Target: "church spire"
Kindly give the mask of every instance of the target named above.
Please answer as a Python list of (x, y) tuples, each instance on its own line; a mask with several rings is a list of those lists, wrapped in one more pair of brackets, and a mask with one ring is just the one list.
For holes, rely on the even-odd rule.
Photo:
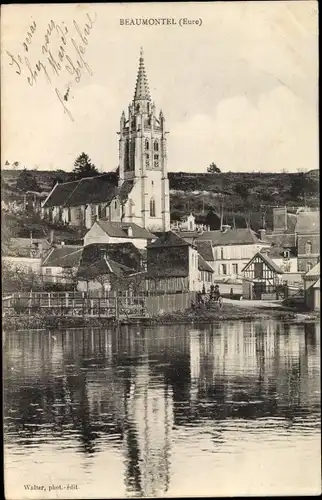
[(140, 54), (139, 65), (137, 77), (136, 84), (135, 88), (134, 101), (141, 100), (146, 100), (151, 101), (148, 83), (144, 64), (143, 49), (141, 46)]

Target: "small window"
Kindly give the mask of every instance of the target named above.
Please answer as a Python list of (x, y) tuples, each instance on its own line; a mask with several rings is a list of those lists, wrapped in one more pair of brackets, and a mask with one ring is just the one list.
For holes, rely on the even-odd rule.
[(150, 217), (154, 217), (156, 216), (155, 201), (156, 200), (152, 199), (150, 201)]
[(48, 275), (51, 275), (52, 273), (52, 269), (50, 268), (46, 268), (45, 272), (47, 276)]
[(118, 207), (117, 200), (115, 200), (114, 205), (115, 211)]
[(151, 185), (154, 186), (154, 181), (151, 181)]
[(154, 151), (159, 151), (159, 144), (157, 140), (154, 142)]
[(150, 144), (149, 145), (149, 141), (150, 140), (146, 139), (145, 144), (146, 150), (149, 150)]
[(285, 250), (283, 254), (284, 258), (289, 259), (290, 257), (290, 251), (289, 250)]
[(226, 264), (222, 264), (221, 268), (223, 276), (224, 275), (228, 274), (227, 273), (227, 266)]
[(232, 264), (232, 268), (233, 274), (236, 274), (237, 276), (238, 272), (238, 264)]
[(224, 258), (224, 248), (221, 248), (220, 253), (221, 253), (221, 257), (220, 257), (222, 261)]

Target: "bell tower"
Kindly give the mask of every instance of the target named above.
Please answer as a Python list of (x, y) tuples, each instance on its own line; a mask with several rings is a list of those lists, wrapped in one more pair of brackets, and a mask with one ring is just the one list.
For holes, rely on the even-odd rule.
[(167, 158), (165, 120), (161, 110), (157, 116), (154, 102), (151, 100), (144, 62), (143, 51), (141, 48), (137, 78), (133, 100), (128, 107), (128, 116), (123, 112), (120, 119), (119, 146), (119, 184), (120, 190), (127, 188), (128, 198), (123, 208), (122, 221), (127, 222), (132, 222), (152, 231), (168, 231), (170, 227), (169, 182), (167, 172)]

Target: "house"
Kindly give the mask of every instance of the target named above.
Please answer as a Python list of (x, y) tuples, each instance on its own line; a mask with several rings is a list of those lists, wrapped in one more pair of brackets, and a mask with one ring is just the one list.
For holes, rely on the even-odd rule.
[(89, 231), (84, 235), (84, 247), (91, 244), (108, 243), (124, 243), (129, 242), (134, 244), (138, 248), (142, 249), (146, 248), (146, 245), (157, 238), (148, 230), (133, 223), (112, 222), (105, 220), (97, 220), (93, 225)]
[(298, 208), (295, 213), (289, 213), (288, 207), (278, 207), (273, 209), (273, 231), (266, 233), (265, 239), (269, 242), (292, 252), (296, 249), (298, 261), (298, 265), (297, 272), (305, 273), (311, 269), (318, 262), (320, 253), (320, 220), (319, 211), (302, 207)]
[(297, 274), (298, 264), (296, 248), (292, 247), (290, 248), (280, 247), (276, 245), (271, 246), (267, 247), (261, 249), (261, 253), (266, 254), (270, 259), (274, 261), (277, 266), (285, 273), (291, 273)]
[(258, 251), (250, 260), (242, 270), (244, 278), (243, 281), (243, 298), (251, 300), (253, 299), (258, 300), (264, 299), (262, 300), (277, 299), (278, 289), (282, 282), (281, 277), (283, 273), (282, 269), (266, 254)]
[(108, 174), (98, 176), (65, 183), (56, 184), (44, 202), (42, 208), (43, 216), (53, 220), (65, 222), (71, 225), (82, 226), (90, 229), (96, 220), (105, 220), (112, 222), (135, 224), (150, 231), (169, 231), (170, 224), (169, 182), (167, 168), (167, 136), (168, 130), (162, 110), (157, 114), (155, 105), (151, 98), (146, 73), (143, 52), (141, 52), (133, 99), (128, 108), (127, 114), (123, 111), (120, 118), (119, 139), (119, 172), (118, 185), (113, 184)]
[(131, 242), (127, 242), (123, 243), (109, 243), (107, 244), (103, 243), (86, 245), (83, 249), (80, 267), (84, 267), (98, 261), (105, 256), (113, 261), (118, 263), (136, 272), (144, 271), (145, 262), (144, 261), (144, 256), (140, 250)]
[(83, 248), (82, 246), (70, 245), (63, 245), (58, 247), (53, 247), (48, 254), (43, 260), (41, 266), (43, 278), (44, 281), (50, 283), (59, 283), (63, 284), (70, 283), (76, 283), (77, 270), (81, 259)]
[(309, 271), (320, 261), (320, 215), (318, 211), (313, 211), (309, 212), (307, 211), (298, 213), (295, 229), (297, 240), (298, 271), (304, 273)]
[(304, 294), (305, 304), (308, 309), (313, 310), (320, 310), (320, 263), (318, 263), (304, 275)]
[(212, 268), (199, 255), (195, 245), (189, 243), (172, 231), (167, 231), (147, 247), (147, 265), (146, 288), (149, 292), (164, 293), (178, 293), (186, 291), (197, 291), (202, 288), (201, 277), (210, 282), (205, 281), (205, 285), (212, 282)]
[(136, 274), (136, 271), (120, 263), (113, 260), (106, 254), (102, 253), (96, 261), (90, 262), (87, 255), (81, 262), (78, 272), (78, 282), (77, 287), (79, 291), (91, 291), (96, 290), (105, 292), (107, 291), (123, 289), (125, 284), (126, 290), (130, 285), (130, 276)]
[(267, 247), (267, 243), (264, 239), (260, 239), (255, 232), (248, 228), (234, 229), (226, 227), (222, 230), (204, 231), (196, 240), (196, 246), (203, 242), (210, 242), (213, 249), (213, 258), (211, 266), (214, 268), (214, 278), (217, 282), (224, 278), (232, 278), (237, 279), (242, 277), (242, 270), (252, 257), (263, 248)]
[(213, 279), (214, 271), (213, 269), (205, 260), (199, 253), (198, 255), (198, 278), (200, 285), (199, 289), (203, 289), (204, 288), (206, 292), (208, 292), (210, 288), (210, 287), (213, 283)]
[(43, 256), (50, 250), (50, 243), (45, 238), (41, 239), (29, 238), (11, 238), (7, 244), (3, 244), (2, 249), (2, 262), (8, 264), (13, 270), (16, 269), (28, 273), (41, 274), (41, 265)]

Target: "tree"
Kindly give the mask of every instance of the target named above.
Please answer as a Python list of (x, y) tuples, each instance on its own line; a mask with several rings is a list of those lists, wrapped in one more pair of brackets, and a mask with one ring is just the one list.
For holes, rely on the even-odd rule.
[(25, 168), (24, 168), (19, 175), (16, 184), (16, 189), (19, 191), (25, 192), (30, 191), (39, 191), (39, 187), (37, 182), (33, 174)]
[(249, 194), (249, 185), (248, 187), (247, 183), (241, 182), (236, 184), (234, 189), (236, 194), (241, 198), (244, 200), (248, 198)]
[(210, 173), (220, 173), (221, 171), (219, 167), (213, 162), (212, 162), (207, 169), (207, 172)]
[(220, 221), (220, 217), (216, 214), (213, 208), (211, 207), (208, 212), (205, 218), (205, 224), (210, 227), (210, 230), (216, 230), (220, 229), (220, 225), (221, 225)]
[(99, 173), (96, 167), (91, 161), (90, 157), (85, 153), (84, 152), (75, 160), (74, 164), (74, 168), (72, 172), (72, 177), (73, 175), (74, 180), (79, 180), (83, 178), (91, 177), (99, 175)]

